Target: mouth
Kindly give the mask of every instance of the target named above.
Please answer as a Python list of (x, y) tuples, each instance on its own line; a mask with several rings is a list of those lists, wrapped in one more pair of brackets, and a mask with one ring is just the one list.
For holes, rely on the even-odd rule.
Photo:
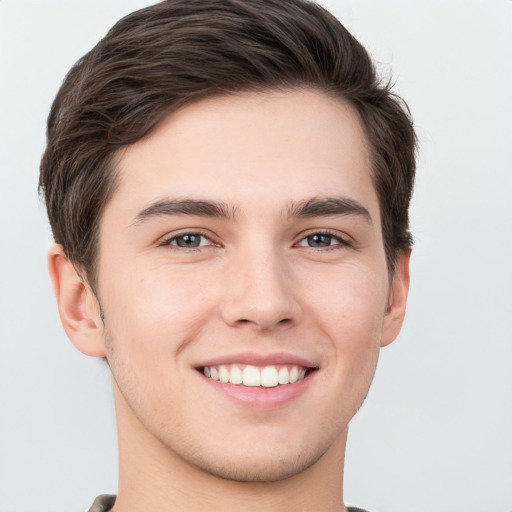
[(231, 384), (244, 387), (258, 387), (271, 388), (289, 385), (305, 379), (311, 373), (317, 369), (298, 365), (275, 365), (259, 366), (235, 363), (232, 364), (204, 366), (197, 368), (205, 377), (222, 383)]

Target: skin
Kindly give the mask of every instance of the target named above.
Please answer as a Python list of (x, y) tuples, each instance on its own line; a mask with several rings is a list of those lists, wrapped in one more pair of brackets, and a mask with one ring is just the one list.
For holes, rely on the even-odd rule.
[[(170, 502), (176, 510), (197, 511), (203, 510), (344, 511), (342, 487), (343, 463), (348, 424), (368, 392), (381, 347), (395, 340), (403, 320), (409, 283), (408, 252), (399, 255), (395, 275), (388, 275), (383, 244), (379, 206), (373, 183), (366, 139), (357, 113), (345, 102), (308, 89), (235, 95), (203, 100), (171, 114), (149, 137), (127, 148), (118, 158), (119, 185), (101, 218), (97, 297), (79, 276), (58, 245), (50, 249), (49, 266), (65, 331), (78, 349), (89, 355), (106, 358), (112, 373), (119, 435), (120, 481), (115, 511), (167, 510)], [(314, 368), (302, 393), (280, 406), (242, 404), (214, 388), (197, 369), (204, 361), (238, 353), (269, 356), (278, 353), (306, 359)], [(214, 202), (222, 207), (222, 216), (200, 213), (195, 206), (183, 213), (183, 200)], [(341, 198), (350, 208), (332, 208), (324, 215), (303, 205)], [(182, 247), (189, 239), (199, 247)]]

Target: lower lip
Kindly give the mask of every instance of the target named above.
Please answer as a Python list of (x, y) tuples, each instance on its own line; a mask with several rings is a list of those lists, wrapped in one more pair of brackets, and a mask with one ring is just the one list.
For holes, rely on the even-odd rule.
[(307, 374), (305, 378), (291, 384), (286, 384), (273, 387), (252, 387), (220, 382), (200, 374), (206, 384), (210, 386), (216, 391), (239, 404), (253, 408), (266, 409), (273, 409), (284, 405), (296, 398), (306, 391), (313, 379), (316, 371), (312, 371)]

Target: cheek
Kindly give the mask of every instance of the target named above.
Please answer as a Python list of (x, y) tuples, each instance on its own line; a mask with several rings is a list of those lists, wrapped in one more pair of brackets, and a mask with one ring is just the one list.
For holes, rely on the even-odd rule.
[(322, 324), (334, 337), (338, 342), (343, 344), (370, 345), (380, 340), (388, 297), (388, 283), (385, 275), (380, 272), (372, 272), (365, 268), (359, 268), (353, 266), (340, 269), (338, 272), (333, 272), (322, 280), (315, 279), (316, 286), (310, 291), (310, 304), (322, 319)]
[(325, 280), (322, 286), (315, 287), (312, 291), (310, 304), (314, 311), (309, 312), (311, 316), (317, 319), (316, 323), (323, 331), (324, 352), (328, 355), (329, 364), (341, 382), (339, 389), (353, 389), (353, 396), (365, 396), (373, 376), (379, 355), (388, 291), (388, 283), (381, 273), (373, 273), (363, 269), (352, 268), (343, 272), (339, 272), (336, 279)]
[(139, 268), (134, 264), (122, 280), (113, 271), (105, 281), (108, 295), (104, 297), (105, 319), (111, 332), (111, 336), (119, 356), (123, 354), (126, 359), (135, 359), (131, 366), (149, 367), (155, 370), (165, 361), (174, 357), (181, 348), (200, 338), (200, 334), (216, 316), (217, 295), (222, 285), (214, 280), (218, 272), (201, 272), (192, 268), (179, 269), (163, 264), (156, 268), (143, 265)]
[[(174, 361), (179, 365), (182, 361), (175, 357), (181, 348), (197, 337), (201, 324), (197, 297), (185, 281), (156, 278), (146, 276), (142, 277), (135, 272), (122, 280), (116, 279), (113, 275), (110, 280), (106, 279), (108, 294), (104, 299), (105, 307), (106, 342), (109, 366), (120, 391), (133, 410), (146, 410), (146, 414), (152, 414), (146, 407), (156, 407), (172, 400), (175, 380), (182, 372), (182, 368), (170, 366), (169, 361)], [(153, 397), (151, 404), (145, 401), (148, 396)]]

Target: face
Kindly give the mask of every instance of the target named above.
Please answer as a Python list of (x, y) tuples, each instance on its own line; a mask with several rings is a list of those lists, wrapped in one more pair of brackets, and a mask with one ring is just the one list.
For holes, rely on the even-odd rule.
[(169, 459), (177, 459), (209, 473), (236, 480), (271, 481), (291, 476), (315, 464), (344, 438), (348, 423), (364, 399), (374, 373), (380, 346), (395, 338), (404, 312), (395, 313), (406, 279), (401, 271), (392, 280), (387, 272), (377, 197), (371, 180), (369, 154), (359, 118), (350, 106), (320, 93), (302, 90), (211, 98), (186, 107), (168, 117), (152, 135), (125, 150), (118, 159), (119, 186), (105, 210), (100, 227), (98, 295), (104, 314), (103, 341), (114, 381), (120, 431), (139, 431), (162, 447)]

